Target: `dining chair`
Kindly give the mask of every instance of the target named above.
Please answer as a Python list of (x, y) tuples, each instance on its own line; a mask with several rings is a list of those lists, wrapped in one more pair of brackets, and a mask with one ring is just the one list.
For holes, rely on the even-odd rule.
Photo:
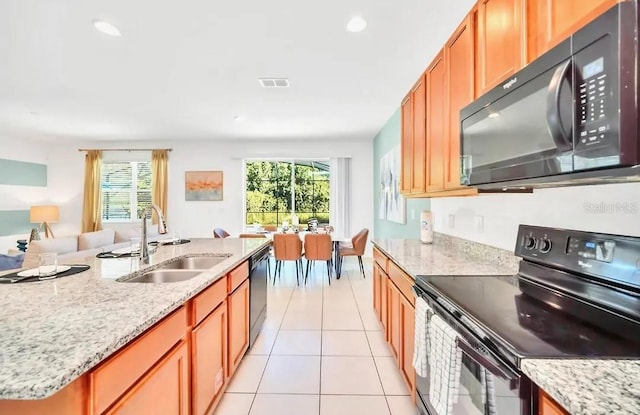
[(366, 245), (369, 231), (366, 227), (352, 237), (351, 246), (346, 246), (340, 243), (338, 250), (338, 265), (337, 278), (340, 278), (342, 266), (343, 257), (348, 256), (357, 256), (358, 258), (359, 266), (363, 276), (366, 277), (362, 259)]
[(221, 228), (215, 228), (213, 232), (215, 238), (225, 238), (230, 236), (230, 234), (223, 229)]
[(275, 225), (264, 225), (263, 228), (265, 231), (270, 232), (276, 232), (277, 230), (277, 226)]
[(299, 275), (302, 271), (302, 241), (296, 233), (288, 234), (277, 233), (273, 235), (274, 256), (276, 261), (274, 273), (274, 285), (276, 273), (279, 277), (281, 275), (282, 263), (285, 261), (295, 261), (296, 265), (296, 278), (298, 286), (299, 284)]
[(333, 267), (333, 261), (332, 256), (333, 244), (331, 236), (328, 234), (320, 234), (306, 233), (304, 241), (304, 255), (307, 261), (304, 282), (306, 284), (310, 267), (316, 260), (325, 261), (327, 266), (327, 273), (329, 284), (331, 284), (331, 270)]
[[(239, 238), (267, 238), (267, 235), (263, 234), (258, 234), (244, 233), (239, 235)], [(269, 278), (271, 278), (270, 259), (273, 253), (273, 249), (271, 248), (270, 247), (269, 258), (267, 261), (267, 274)], [(275, 274), (274, 276), (274, 281), (275, 279)]]

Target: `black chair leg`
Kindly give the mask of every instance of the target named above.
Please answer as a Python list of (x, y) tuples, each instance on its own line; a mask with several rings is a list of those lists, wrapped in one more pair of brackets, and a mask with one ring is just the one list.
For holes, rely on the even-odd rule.
[(268, 258), (267, 261), (267, 271), (268, 281), (271, 277), (271, 273), (270, 258)]
[(306, 264), (305, 277), (304, 281), (306, 286), (309, 271), (310, 265), (310, 260), (307, 260)]
[(336, 273), (336, 279), (340, 279), (341, 276), (343, 256), (339, 256), (337, 260)]
[(361, 272), (362, 272), (363, 278), (366, 278), (364, 267), (363, 263), (362, 258), (361, 256), (358, 256), (358, 259)]
[(296, 276), (297, 284), (299, 287), (299, 272), (298, 263), (296, 260)]
[(327, 272), (329, 285), (331, 285), (331, 261), (329, 260), (326, 261), (327, 268)]

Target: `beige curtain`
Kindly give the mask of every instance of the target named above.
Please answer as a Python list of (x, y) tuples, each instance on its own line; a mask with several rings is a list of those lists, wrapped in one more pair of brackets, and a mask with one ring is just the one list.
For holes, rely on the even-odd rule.
[(82, 228), (82, 233), (96, 231), (101, 229), (101, 185), (100, 181), (101, 177), (101, 150), (88, 150), (85, 159), (84, 197), (83, 205)]
[[(167, 215), (167, 200), (168, 150), (164, 149), (165, 150), (152, 150), (152, 203), (159, 207), (163, 214), (166, 221)], [(155, 212), (153, 212), (153, 223), (157, 224), (157, 216)]]

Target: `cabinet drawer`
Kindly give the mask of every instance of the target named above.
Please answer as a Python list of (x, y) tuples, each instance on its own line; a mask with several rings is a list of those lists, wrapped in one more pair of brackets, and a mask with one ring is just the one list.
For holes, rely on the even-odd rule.
[(221, 278), (212, 285), (196, 296), (193, 302), (193, 326), (196, 326), (210, 313), (220, 304), (226, 299), (227, 293), (227, 276)]
[(402, 294), (407, 298), (411, 305), (415, 307), (415, 297), (412, 291), (412, 287), (414, 284), (414, 279), (409, 276), (396, 265), (390, 261), (389, 266), (389, 276), (392, 281), (397, 287)]
[(90, 375), (90, 390), (92, 406), (92, 414), (96, 415), (102, 413), (110, 406), (164, 355), (186, 335), (188, 321), (185, 307), (181, 307), (124, 348), (93, 371)]
[(246, 261), (240, 265), (230, 272), (228, 278), (228, 292), (230, 293), (234, 291), (237, 287), (241, 285), (244, 280), (248, 278), (249, 272), (248, 261)]
[(373, 255), (375, 262), (377, 262), (384, 271), (384, 272), (388, 274), (389, 272), (388, 264), (389, 262), (388, 258), (383, 254), (376, 248), (374, 247), (373, 251)]

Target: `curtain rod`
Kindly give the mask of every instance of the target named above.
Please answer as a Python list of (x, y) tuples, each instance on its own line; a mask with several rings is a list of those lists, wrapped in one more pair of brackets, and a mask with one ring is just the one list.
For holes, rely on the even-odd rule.
[(174, 149), (169, 148), (167, 149), (78, 149), (78, 151), (92, 151), (96, 150), (101, 151), (121, 151), (126, 152), (143, 151), (164, 150), (171, 152)]

